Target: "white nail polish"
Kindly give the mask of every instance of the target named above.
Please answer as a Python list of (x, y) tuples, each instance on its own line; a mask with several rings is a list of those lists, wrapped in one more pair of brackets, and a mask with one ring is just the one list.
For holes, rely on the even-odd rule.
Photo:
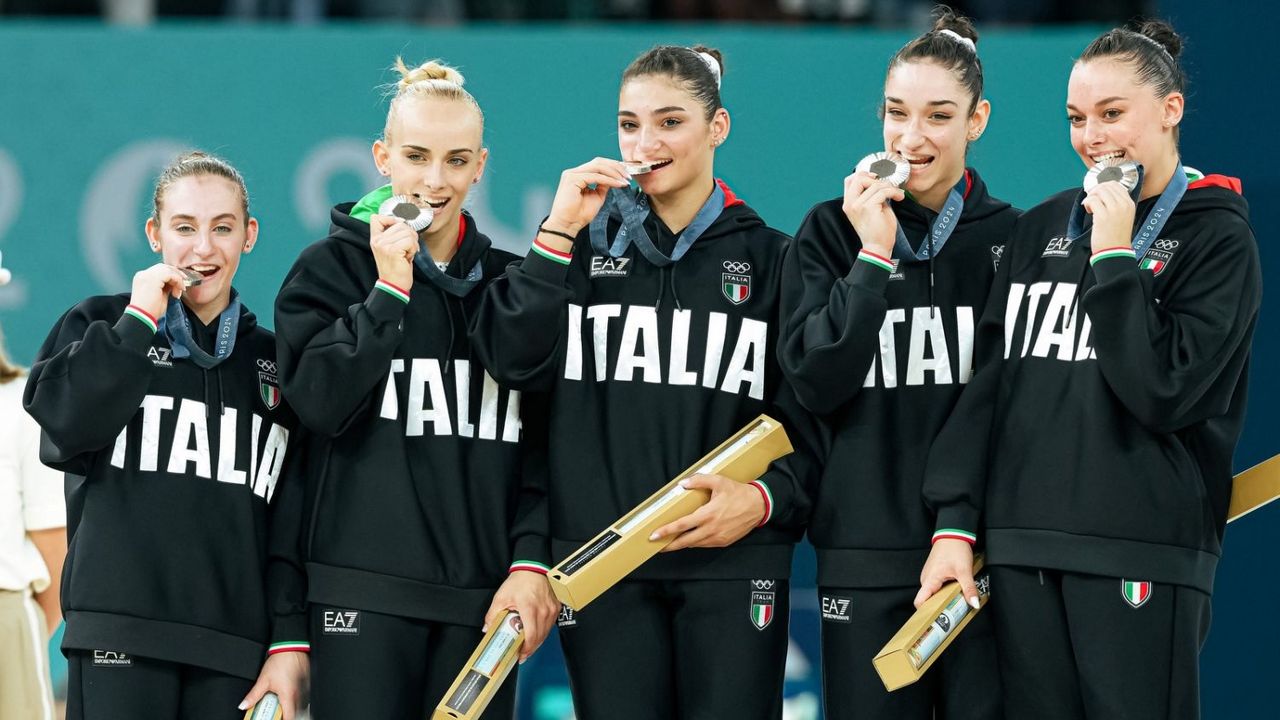
[(969, 603), (973, 609), (977, 610), (981, 608), (981, 604), (980, 600), (976, 597), (972, 597), (969, 599)]

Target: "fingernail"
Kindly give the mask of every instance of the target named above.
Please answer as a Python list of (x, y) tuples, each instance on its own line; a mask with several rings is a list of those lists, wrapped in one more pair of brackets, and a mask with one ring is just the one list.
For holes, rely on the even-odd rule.
[(649, 536), (649, 540), (651, 541), (655, 541), (659, 539), (660, 537), (659, 533), (656, 531)]
[(685, 479), (680, 481), (679, 485), (683, 488), (688, 489), (690, 485), (690, 481), (689, 479)]
[(519, 665), (523, 665), (526, 661), (527, 658), (520, 658), (518, 662)]
[(248, 705), (247, 701), (242, 701), (238, 707), (238, 709), (242, 711), (248, 709)]
[(980, 599), (976, 597), (969, 598), (969, 603), (972, 608), (976, 610), (981, 609), (981, 604)]

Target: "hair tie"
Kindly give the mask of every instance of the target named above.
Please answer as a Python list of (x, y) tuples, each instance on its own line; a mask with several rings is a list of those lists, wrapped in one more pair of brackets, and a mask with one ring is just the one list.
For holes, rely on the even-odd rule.
[(694, 51), (705, 63), (713, 76), (718, 90), (721, 86), (721, 74), (719, 62), (710, 53), (699, 51)]
[(1169, 59), (1172, 64), (1177, 65), (1171, 53), (1166, 46), (1153, 38), (1140, 32), (1129, 30), (1125, 31), (1155, 46)]
[(956, 41), (965, 46), (976, 55), (976, 46), (972, 39), (965, 37), (950, 29), (942, 29), (937, 31), (939, 34), (948, 36), (952, 38)]

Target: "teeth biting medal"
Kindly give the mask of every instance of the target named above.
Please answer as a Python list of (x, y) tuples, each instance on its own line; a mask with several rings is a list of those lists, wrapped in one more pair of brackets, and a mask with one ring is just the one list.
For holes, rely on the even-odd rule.
[(1139, 181), (1139, 164), (1133, 161), (1119, 158), (1108, 158), (1100, 161), (1086, 173), (1083, 182), (1083, 189), (1087, 192), (1100, 183), (1116, 181), (1121, 183), (1127, 190), (1132, 191), (1137, 185)]
[(412, 201), (405, 195), (393, 195), (380, 205), (378, 211), (380, 215), (399, 217), (404, 220), (416, 232), (421, 232), (430, 226), (434, 218), (434, 211), (429, 207), (420, 207)]
[(662, 162), (650, 162), (624, 161), (624, 169), (631, 175), (645, 174), (651, 172), (659, 166), (663, 164)]
[(896, 187), (900, 187), (910, 177), (910, 165), (905, 159), (895, 153), (883, 152), (878, 152), (865, 156), (855, 167), (856, 172), (869, 172), (879, 179), (885, 180)]

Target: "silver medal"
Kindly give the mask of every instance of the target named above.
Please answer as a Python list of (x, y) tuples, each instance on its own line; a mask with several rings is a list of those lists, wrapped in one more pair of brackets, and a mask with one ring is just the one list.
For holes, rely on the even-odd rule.
[(1121, 183), (1127, 190), (1132, 191), (1137, 185), (1139, 181), (1139, 164), (1133, 161), (1120, 159), (1107, 159), (1098, 163), (1085, 174), (1083, 182), (1083, 189), (1087, 192), (1100, 183), (1116, 181)]
[(645, 174), (654, 170), (659, 163), (649, 162), (624, 161), (624, 169), (631, 175)]
[(186, 268), (177, 268), (179, 272), (183, 274), (184, 278), (184, 289), (202, 285), (203, 277), (199, 272)]
[(429, 207), (421, 207), (413, 202), (405, 195), (393, 195), (380, 205), (378, 211), (379, 215), (398, 217), (402, 219), (416, 232), (421, 232), (430, 226), (434, 218), (434, 211)]
[(877, 152), (866, 156), (856, 165), (855, 172), (869, 172), (878, 179), (885, 180), (894, 186), (899, 187), (907, 181), (910, 175), (910, 165), (905, 159), (895, 153), (883, 152)]

